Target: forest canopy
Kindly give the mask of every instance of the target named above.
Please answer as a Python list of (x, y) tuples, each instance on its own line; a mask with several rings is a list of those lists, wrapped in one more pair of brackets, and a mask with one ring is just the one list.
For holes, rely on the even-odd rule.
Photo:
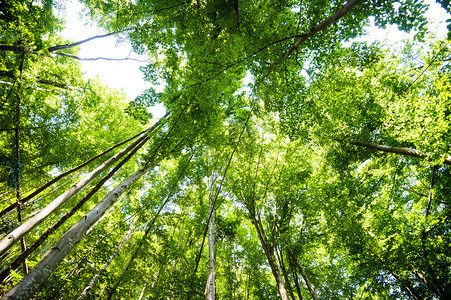
[[(451, 299), (451, 45), (449, 39), (438, 37), (428, 29), (427, 4), (420, 0), (378, 1), (276, 0), (260, 1), (238, 0), (82, 0), (85, 15), (107, 32), (81, 41), (62, 38), (64, 1), (48, 0), (3, 0), (0, 7), (0, 274), (2, 299), (375, 299)], [(134, 52), (145, 56), (148, 63), (140, 69), (151, 87), (134, 99), (96, 79), (88, 79), (82, 72), (79, 46), (111, 35), (131, 44)], [(382, 41), (366, 42), (356, 39), (366, 34), (371, 23), (380, 28), (392, 25), (414, 37), (398, 48), (388, 47)], [(166, 114), (157, 120), (150, 111), (156, 104), (165, 106)], [(449, 1), (437, 0), (444, 11), (451, 13)]]

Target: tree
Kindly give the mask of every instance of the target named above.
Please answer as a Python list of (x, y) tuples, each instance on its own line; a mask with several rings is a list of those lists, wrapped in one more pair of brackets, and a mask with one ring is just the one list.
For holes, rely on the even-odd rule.
[[(425, 4), (419, 1), (340, 1), (173, 1), (119, 2), (84, 0), (89, 15), (107, 30), (102, 36), (116, 35), (131, 42), (136, 52), (148, 55), (150, 64), (142, 68), (143, 75), (154, 86), (132, 101), (94, 81), (82, 79), (76, 47), (86, 41), (64, 41), (57, 36), (62, 23), (53, 14), (57, 3), (7, 1), (0, 21), (5, 30), (0, 34), (1, 68), (1, 150), (2, 230), (5, 235), (25, 227), (17, 222), (36, 219), (32, 229), (17, 236), (29, 250), (8, 244), (2, 255), (2, 291), (5, 297), (72, 298), (96, 295), (108, 298), (202, 299), (206, 297), (234, 299), (340, 299), (345, 298), (448, 299), (450, 282), (449, 231), (450, 83), (449, 42), (426, 38)], [(358, 43), (352, 40), (363, 33), (371, 17), (379, 27), (396, 23), (401, 31), (416, 31), (415, 40), (400, 50), (387, 49), (381, 44)], [(158, 102), (166, 106), (167, 114), (149, 135), (147, 131), (133, 142), (130, 137), (155, 123), (147, 109)], [(51, 202), (89, 174), (95, 174), (69, 198), (54, 206)], [(124, 150), (112, 150), (93, 161), (88, 160), (125, 139)], [(29, 272), (16, 270), (27, 256)], [(77, 170), (62, 179), (57, 175), (71, 169)], [(42, 185), (49, 187), (39, 194), (33, 192)], [(18, 208), (19, 218), (9, 212)], [(164, 84), (159, 93), (154, 85)], [(109, 165), (123, 154), (124, 159)], [(134, 235), (129, 233), (133, 221)]]

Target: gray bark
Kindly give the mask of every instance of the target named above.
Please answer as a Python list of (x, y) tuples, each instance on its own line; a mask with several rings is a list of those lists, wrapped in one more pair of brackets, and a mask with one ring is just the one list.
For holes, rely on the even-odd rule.
[(68, 190), (59, 196), (37, 214), (22, 224), (3, 238), (0, 242), (0, 256), (4, 253), (19, 240), (23, 237), (30, 231), (38, 225), (55, 210), (71, 198), (79, 191), (103, 171), (105, 170), (113, 164), (147, 137), (148, 132), (150, 132), (160, 124), (161, 120), (165, 119), (169, 115), (166, 115), (145, 132), (136, 140), (95, 169)]
[[(420, 159), (424, 159), (430, 156), (430, 154), (426, 153), (422, 153), (419, 151), (415, 149), (404, 147), (395, 147), (370, 143), (365, 142), (361, 141), (352, 141), (351, 144), (364, 147), (373, 149), (378, 150), (383, 152), (392, 153), (408, 156), (422, 158)], [(451, 157), (449, 156), (442, 158), (444, 159), (443, 163), (449, 165), (451, 165)]]
[(103, 199), (96, 207), (83, 217), (73, 226), (67, 231), (56, 245), (50, 249), (28, 275), (26, 276), (1, 299), (29, 299), (52, 273), (58, 265), (66, 256), (70, 251), (83, 237), (86, 232), (115, 202), (127, 189), (152, 167), (148, 166), (144, 169), (140, 169), (120, 184)]
[(219, 175), (213, 175), (212, 182), (210, 186), (209, 197), (209, 214), (211, 215), (210, 220), (208, 232), (209, 254), (209, 275), (207, 281), (206, 287), (205, 294), (207, 300), (215, 300), (215, 294), (216, 290), (215, 281), (215, 259), (214, 255), (215, 237), (215, 214), (213, 188), (214, 183)]
[(305, 271), (298, 261), (296, 256), (289, 247), (288, 249), (290, 256), (291, 254), (292, 259), (296, 265), (302, 276), (304, 280), (313, 299), (317, 300), (318, 298), (318, 297), (313, 286), (310, 281)]
[(117, 255), (123, 246), (131, 236), (135, 228), (135, 224), (137, 219), (135, 219), (129, 229), (113, 252), (102, 267), (91, 279), (87, 286), (84, 289), (78, 298), (78, 300), (81, 300), (86, 298), (89, 294), (93, 287), (96, 283), (102, 273), (106, 270), (113, 260)]

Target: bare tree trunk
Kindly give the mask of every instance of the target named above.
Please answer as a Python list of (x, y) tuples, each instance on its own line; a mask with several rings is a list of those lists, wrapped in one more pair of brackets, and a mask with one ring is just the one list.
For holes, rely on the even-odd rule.
[(146, 143), (149, 137), (146, 137), (141, 143), (136, 146), (133, 150), (104, 177), (100, 180), (92, 190), (85, 196), (68, 212), (64, 215), (54, 224), (45, 231), (27, 250), (22, 252), (10, 265), (10, 267), (4, 270), (0, 274), (0, 280), (4, 279), (9, 273), (11, 269), (15, 269), (19, 261), (26, 258), (35, 250), (54, 232), (68, 219), (80, 209), (103, 185), (106, 181), (110, 178)]
[[(79, 170), (98, 158), (110, 152), (120, 146), (136, 138), (140, 135), (144, 134), (148, 130), (146, 130), (139, 133), (134, 136), (114, 145), (101, 153), (93, 157), (81, 164), (59, 175), (53, 179), (37, 189), (33, 192), (22, 199), (22, 204), (27, 202), (32, 199), (46, 189), (66, 176), (70, 174)], [(0, 212), (0, 217), (12, 210), (18, 205), (15, 203), (9, 206)]]
[(143, 134), (135, 141), (102, 164), (65, 192), (58, 197), (33, 217), (28, 220), (10, 233), (0, 241), (0, 255), (6, 252), (6, 251), (26, 234), (38, 225), (56, 209), (68, 200), (73, 197), (76, 193), (97, 176), (113, 164), (120, 158), (135, 147), (142, 141), (148, 138), (147, 133), (153, 131), (160, 123), (165, 118), (162, 118)]
[(137, 220), (136, 218), (132, 223), (129, 229), (113, 252), (102, 267), (91, 279), (87, 286), (84, 289), (78, 298), (78, 300), (81, 300), (86, 298), (99, 278), (102, 273), (106, 270), (116, 256), (118, 254), (122, 247), (131, 236), (135, 228), (135, 224)]
[(215, 275), (215, 259), (214, 255), (215, 237), (215, 210), (213, 200), (214, 202), (213, 187), (217, 177), (214, 173), (213, 175), (209, 193), (209, 209), (210, 221), (208, 225), (209, 227), (208, 233), (209, 253), (209, 274), (206, 285), (205, 294), (207, 300), (215, 300), (216, 296)]
[(291, 248), (287, 247), (288, 251), (294, 263), (295, 263), (303, 278), (313, 299), (317, 300), (318, 298), (318, 297), (315, 290), (308, 277), (305, 271), (302, 267), (297, 259), (296, 255), (292, 252)]
[(108, 209), (126, 190), (152, 167), (148, 166), (144, 169), (140, 169), (125, 180), (109, 193), (98, 205), (67, 231), (56, 245), (51, 249), (44, 256), (27, 276), (26, 276), (14, 287), (5, 295), (4, 299), (27, 299), (31, 297), (51, 274), (58, 265), (75, 245), (82, 239), (85, 233)]

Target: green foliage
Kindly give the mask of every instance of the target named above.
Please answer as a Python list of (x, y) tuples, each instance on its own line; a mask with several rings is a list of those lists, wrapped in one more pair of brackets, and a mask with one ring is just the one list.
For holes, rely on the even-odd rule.
[[(145, 147), (87, 203), (28, 258), (31, 268), (55, 242), (120, 182), (145, 163), (155, 167), (131, 188), (64, 260), (34, 297), (41, 299), (76, 299), (95, 275), (99, 276), (88, 297), (174, 299), (203, 299), (208, 275), (207, 227), (210, 199), (216, 206), (215, 265), (217, 298), (229, 299), (278, 299), (285, 288), (290, 298), (309, 298), (313, 288), (319, 299), (407, 299), (414, 294), (423, 299), (448, 299), (450, 282), (450, 168), (442, 164), (450, 153), (450, 98), (449, 42), (426, 40), (425, 4), (420, 1), (363, 1), (337, 21), (311, 37), (288, 57), (284, 57), (290, 47), (314, 26), (336, 13), (344, 3), (335, 1), (138, 1), (84, 1), (90, 15), (109, 31), (115, 31), (131, 42), (136, 52), (149, 55), (150, 64), (140, 69), (152, 87), (130, 102), (122, 93), (106, 88), (97, 80), (84, 80), (79, 64), (66, 57), (50, 55), (48, 47), (67, 43), (56, 35), (62, 24), (53, 14), (59, 3), (6, 1), (0, 16), (1, 125), (0, 158), (2, 209), (14, 202), (18, 179), (24, 195), (50, 178), (151, 125), (149, 107), (162, 103), (171, 116), (152, 132)], [(383, 44), (352, 41), (364, 33), (371, 16), (379, 28), (393, 23), (405, 32), (416, 31), (416, 39), (399, 51), (385, 48)], [(25, 219), (32, 216), (94, 167), (97, 163), (62, 181), (21, 211)], [(28, 246), (84, 196), (85, 190), (68, 201), (25, 238)], [(357, 141), (381, 145), (410, 147), (428, 156), (425, 160), (381, 152), (355, 145)], [(16, 216), (11, 213), (2, 217), (0, 228), (4, 235), (19, 225)], [(112, 261), (107, 262), (133, 223), (137, 227)], [(23, 275), (17, 270), (2, 285), (3, 292), (19, 281)], [(18, 246), (12, 247), (2, 266), (20, 251)], [(17, 125), (19, 129), (19, 157), (15, 151)], [(449, 2), (441, 1), (443, 8), (449, 8)], [(77, 48), (64, 50), (76, 54)]]

